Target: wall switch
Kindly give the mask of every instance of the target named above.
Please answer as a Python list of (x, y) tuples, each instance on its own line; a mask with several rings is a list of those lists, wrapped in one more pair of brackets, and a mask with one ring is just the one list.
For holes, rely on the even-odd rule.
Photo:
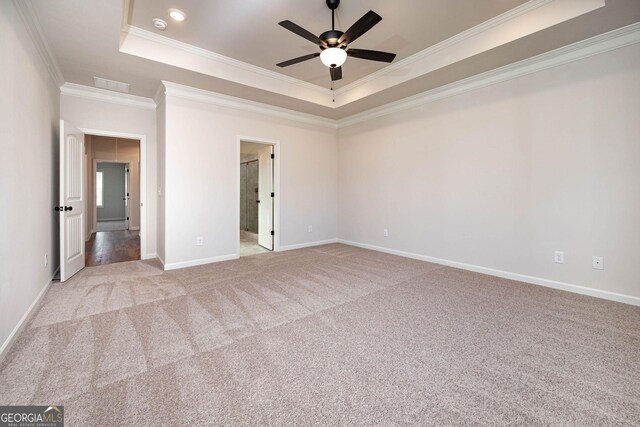
[(313, 229), (312, 225), (309, 225), (308, 227), (308, 231), (310, 234), (313, 230)]
[(202, 246), (204, 242), (203, 239), (203, 237), (197, 237), (196, 240), (196, 245), (198, 246)]
[(597, 256), (593, 256), (592, 259), (592, 268), (595, 269), (600, 270), (604, 270), (604, 261), (603, 257)]
[(383, 229), (383, 235), (384, 237), (388, 237), (389, 236), (389, 232), (388, 229)]
[(48, 254), (45, 254), (44, 257), (44, 266), (47, 267), (48, 265)]
[(564, 262), (564, 252), (560, 251), (555, 251), (554, 258), (554, 262), (556, 263), (563, 264)]

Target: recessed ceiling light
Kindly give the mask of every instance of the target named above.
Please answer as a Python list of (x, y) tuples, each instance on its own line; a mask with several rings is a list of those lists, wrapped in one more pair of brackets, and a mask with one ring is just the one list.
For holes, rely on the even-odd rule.
[(186, 14), (180, 10), (173, 8), (168, 10), (170, 17), (176, 21), (181, 22), (185, 20), (186, 18)]
[(167, 28), (167, 24), (164, 20), (157, 18), (156, 18), (151, 21), (156, 29), (163, 31)]

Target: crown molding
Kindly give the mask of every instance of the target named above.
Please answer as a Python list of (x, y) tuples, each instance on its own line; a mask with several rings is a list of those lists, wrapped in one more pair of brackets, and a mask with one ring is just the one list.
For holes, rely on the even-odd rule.
[(72, 96), (93, 100), (95, 100), (139, 108), (155, 110), (156, 104), (153, 99), (134, 95), (121, 93), (67, 82), (62, 85), (60, 89), (62, 94)]
[(165, 87), (162, 81), (161, 81), (158, 88), (155, 93), (153, 97), (153, 101), (155, 102), (156, 106), (160, 105), (164, 100), (165, 94)]
[(244, 99), (221, 94), (175, 83), (166, 81), (162, 81), (166, 95), (196, 101), (212, 104), (217, 106), (252, 112), (313, 125), (335, 129), (337, 128), (337, 121), (335, 120), (274, 106)]
[(337, 108), (428, 74), (442, 68), (514, 41), (605, 6), (605, 0), (531, 0), (522, 5), (420, 52), (405, 60), (398, 62), (338, 90), (336, 94), (336, 104)]
[(393, 63), (356, 81), (342, 87), (335, 91), (337, 96), (345, 93), (364, 84), (384, 77), (438, 52), (451, 47), (456, 44), (487, 31), (488, 30), (554, 1), (555, 0), (531, 0), (471, 28), (466, 30), (436, 44), (401, 60)]
[(127, 24), (121, 29), (124, 33), (134, 35), (150, 41), (172, 47), (228, 65), (291, 84), (313, 90), (320, 91), (325, 94), (327, 89), (304, 81), (250, 64), (186, 43)]
[(428, 91), (338, 120), (338, 127), (342, 128), (413, 108), (442, 99), (485, 87), (558, 66), (640, 42), (640, 22), (609, 32), (527, 59), (480, 74)]
[(333, 109), (338, 108), (462, 60), (604, 6), (606, 0), (529, 0), (518, 6), (443, 41), (336, 90), (334, 103), (327, 89), (274, 71), (253, 65), (147, 30), (131, 25), (130, 17), (131, 13), (129, 0), (123, 0), (123, 14), (121, 24), (120, 51), (129, 54), (259, 89), (280, 94)]
[(534, 57), (477, 75), (425, 92), (338, 120), (331, 119), (273, 106), (266, 104), (204, 90), (166, 81), (162, 81), (153, 99), (126, 94), (70, 83), (65, 83), (61, 88), (62, 94), (149, 109), (155, 109), (166, 95), (203, 102), (223, 107), (232, 108), (329, 128), (342, 128), (424, 105), (438, 100), (457, 95), (586, 58), (640, 42), (640, 22), (584, 40)]
[(43, 32), (33, 8), (33, 6), (30, 0), (13, 0), (13, 3), (33, 42), (50, 76), (56, 87), (60, 87), (64, 82), (64, 78), (49, 44), (44, 36)]
[(332, 102), (328, 89), (276, 72), (231, 58), (223, 55), (146, 30), (134, 26), (127, 23), (121, 26), (121, 36), (120, 51), (175, 66), (181, 67), (180, 60), (186, 61), (191, 64), (191, 70), (204, 74), (269, 91), (280, 93), (302, 99), (309, 98), (310, 102), (331, 107)]

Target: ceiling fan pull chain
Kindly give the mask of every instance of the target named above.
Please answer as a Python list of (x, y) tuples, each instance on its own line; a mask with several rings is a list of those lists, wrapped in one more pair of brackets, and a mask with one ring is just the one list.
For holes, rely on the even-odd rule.
[(332, 101), (333, 102), (335, 103), (335, 95), (334, 86), (334, 82), (332, 79), (331, 84)]

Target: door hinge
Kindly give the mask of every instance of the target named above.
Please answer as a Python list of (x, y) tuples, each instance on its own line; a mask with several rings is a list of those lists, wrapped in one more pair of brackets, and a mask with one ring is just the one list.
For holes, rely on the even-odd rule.
[(274, 156), (276, 155), (272, 154), (270, 155), (271, 159), (274, 159), (276, 157)]
[(271, 235), (274, 236), (274, 230), (271, 230)]
[(275, 193), (273, 192), (271, 192), (271, 197), (275, 197)]

